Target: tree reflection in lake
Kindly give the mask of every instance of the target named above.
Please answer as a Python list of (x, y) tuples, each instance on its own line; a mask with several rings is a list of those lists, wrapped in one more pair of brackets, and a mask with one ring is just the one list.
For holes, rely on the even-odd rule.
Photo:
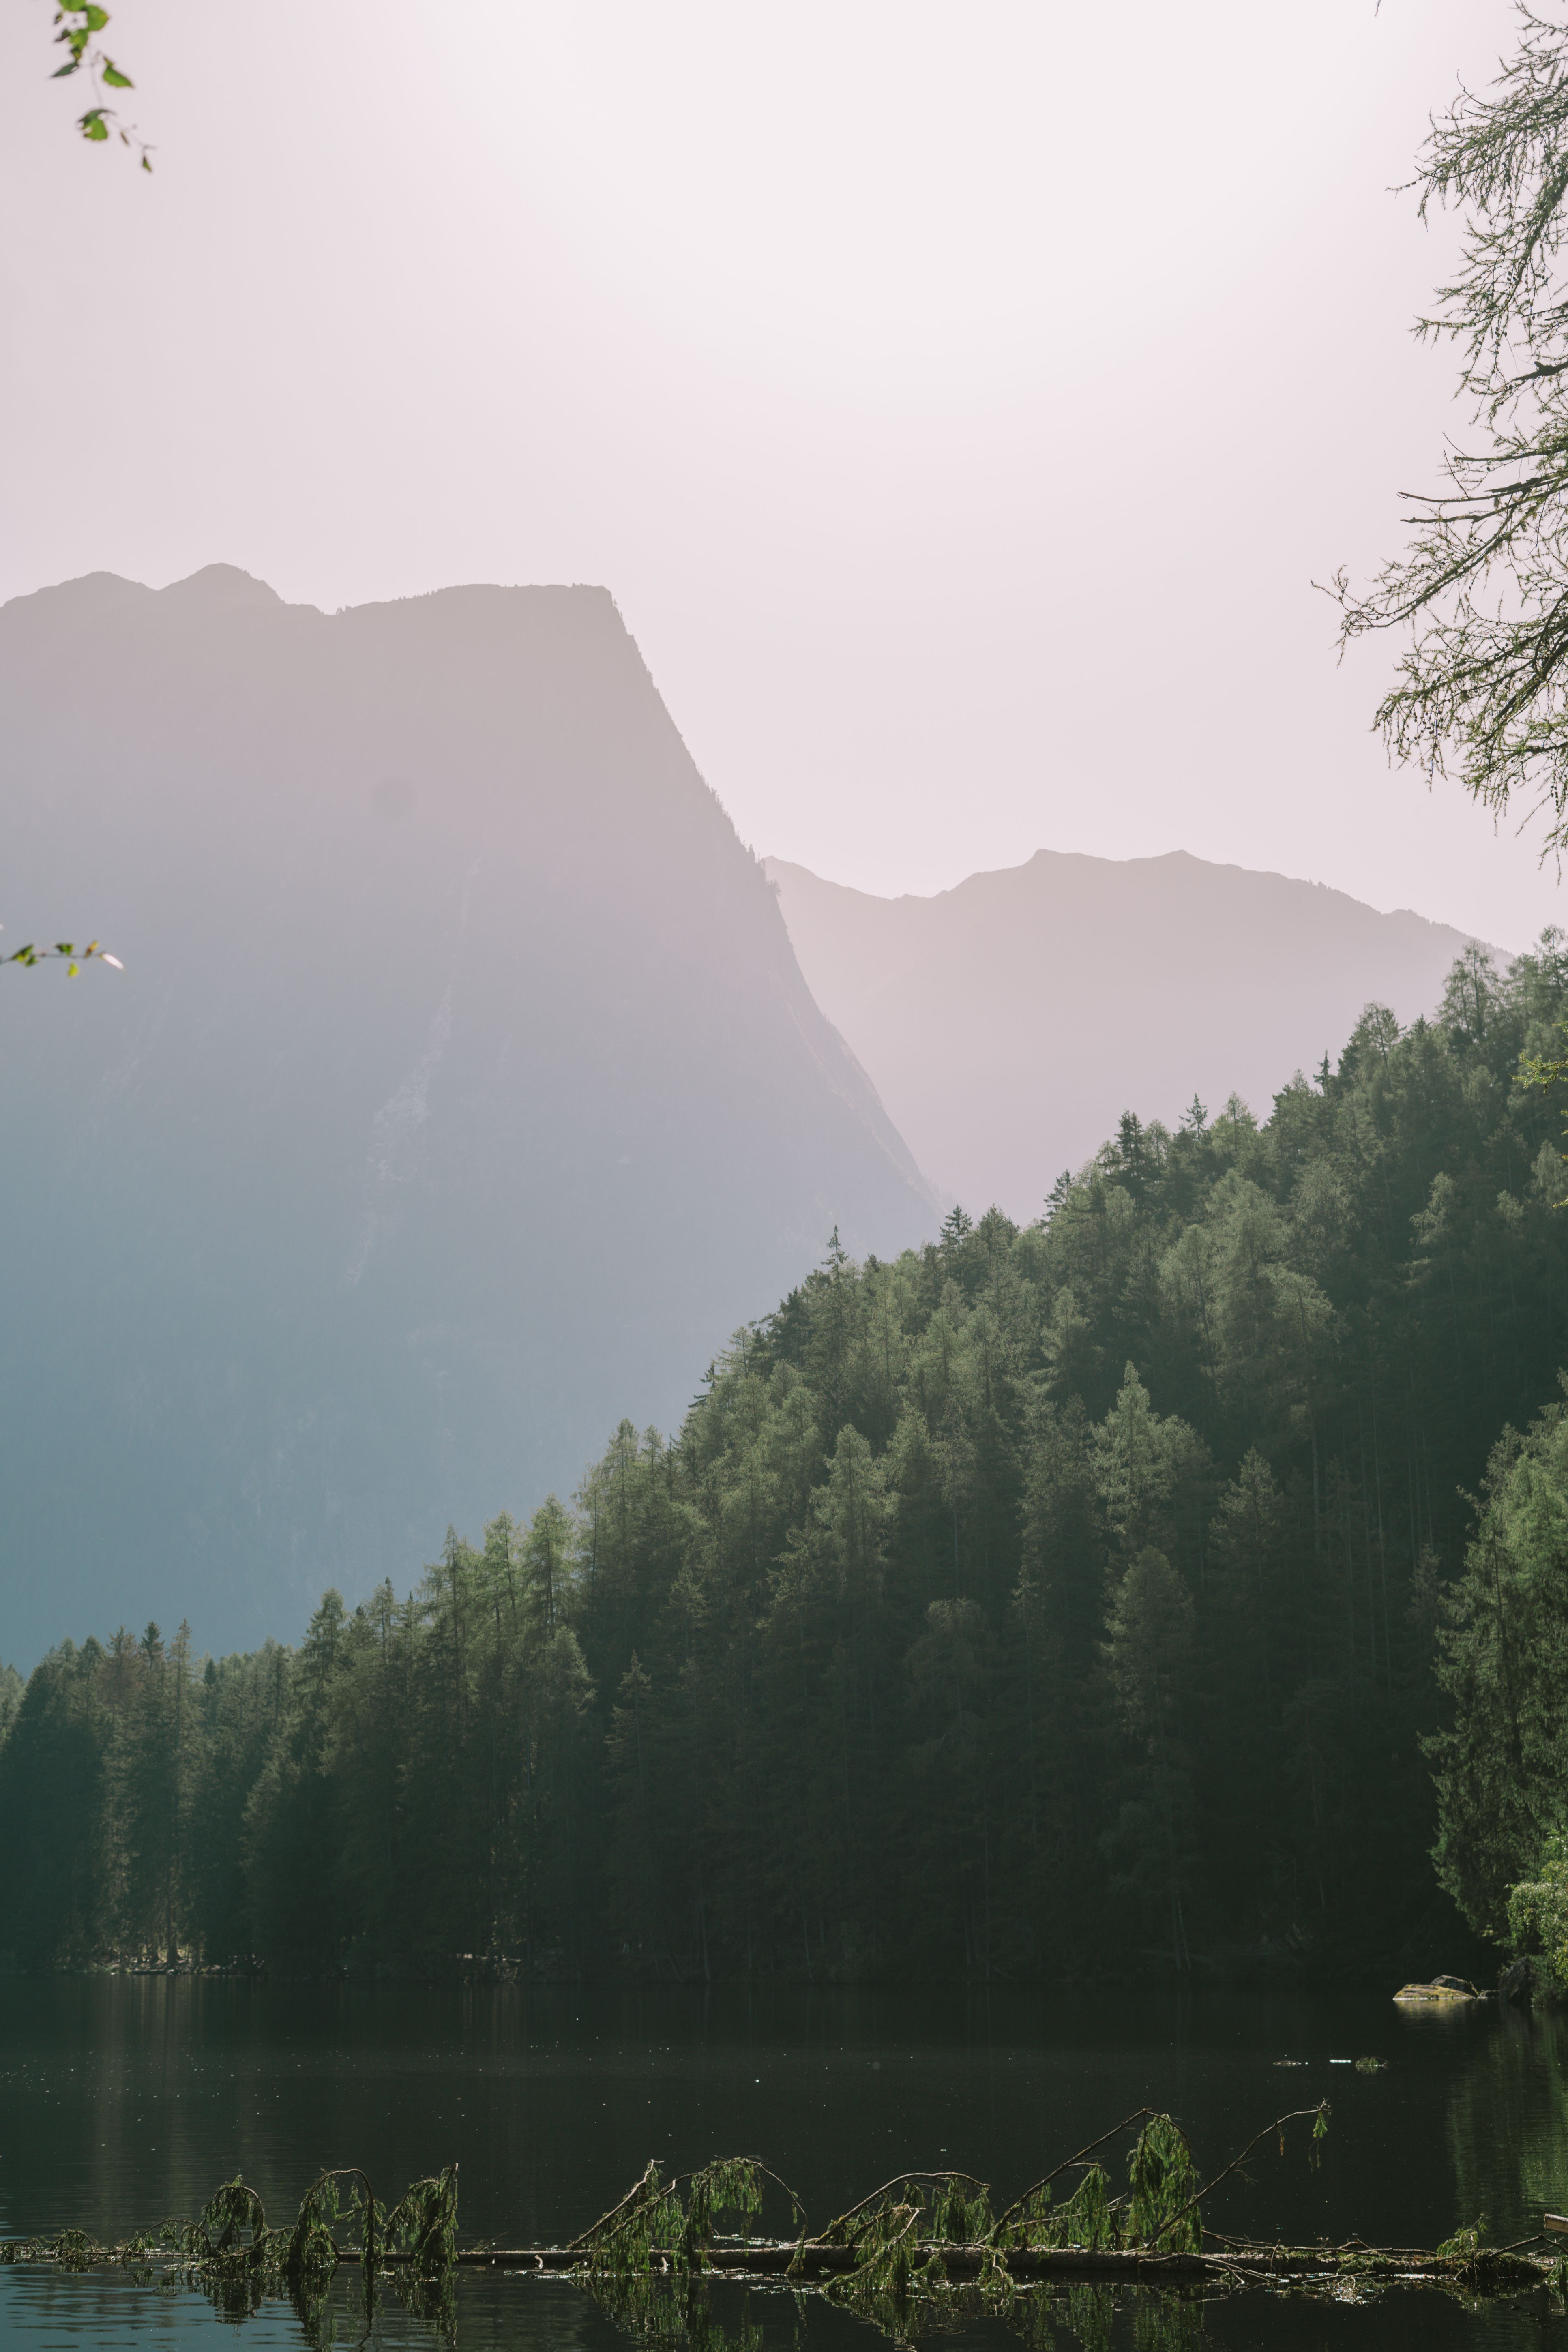
[[(817, 2294), (720, 2281), (692, 2299), (669, 2286), (634, 2311), (561, 2280), (494, 2273), (463, 2273), (450, 2306), (420, 2312), (394, 2292), (382, 2295), (367, 2335), (357, 2278), (343, 2272), (307, 2320), (282, 2296), (264, 2298), (249, 2316), (237, 2318), (195, 2290), (140, 2285), (121, 2274), (0, 2271), (0, 2342), (95, 2352), (623, 2352), (643, 2345), (657, 2352), (876, 2352), (889, 2340)], [(1158, 2291), (1079, 2285), (1033, 2293), (1009, 2322), (963, 2307), (912, 2325), (902, 2352), (1537, 2352), (1548, 2307), (1542, 2295), (1483, 2304), (1430, 2292), (1393, 2291), (1363, 2301), (1327, 2303), (1248, 2292), (1191, 2298)]]
[(1480, 2039), (1450, 2088), (1447, 2132), (1458, 2200), (1455, 2224), (1471, 2224), (1485, 2211), (1493, 2225), (1518, 2215), (1524, 2230), (1538, 2226), (1542, 2210), (1563, 2210), (1568, 2202), (1568, 2015), (1510, 2006), (1502, 2010), (1498, 2029)]

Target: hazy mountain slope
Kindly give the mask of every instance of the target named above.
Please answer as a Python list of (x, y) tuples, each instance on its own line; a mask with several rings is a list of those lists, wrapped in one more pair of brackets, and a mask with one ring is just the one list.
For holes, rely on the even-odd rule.
[(205, 1643), (289, 1625), (326, 1580), (408, 1580), (446, 1529), (573, 1484), (620, 1414), (671, 1422), (721, 1339), (817, 1260), (836, 1220), (852, 1247), (892, 1250), (931, 1226), (931, 1197), (865, 1078), (803, 983), (773, 892), (692, 763), (607, 593), (593, 588), (466, 589), (326, 616), (223, 566), (160, 593), (97, 574), (0, 610), (0, 904), (7, 942), (99, 934), (127, 970), (0, 971), (0, 1087), (5, 1248), (0, 1277), (0, 1654), (26, 1659), (69, 1628), (189, 1613)]
[(994, 1202), (1019, 1220), (1036, 1215), (1059, 1171), (1078, 1165), (1110, 1134), (1124, 1108), (1173, 1125), (1195, 1094), (1214, 1111), (1235, 1088), (1261, 1113), (1297, 1067), (1315, 1070), (1325, 1052), (1337, 1055), (1367, 1001), (1385, 1002), (1405, 1021), (1433, 1008), (1465, 935), (1407, 912), (1384, 914), (1327, 887), (1206, 862), (1182, 853), (1123, 862), (1041, 851), (1024, 866), (975, 875), (938, 897), (884, 899), (824, 881), (802, 866), (768, 858), (798, 959), (819, 1004), (849, 1042), (924, 1171), (976, 1213)]

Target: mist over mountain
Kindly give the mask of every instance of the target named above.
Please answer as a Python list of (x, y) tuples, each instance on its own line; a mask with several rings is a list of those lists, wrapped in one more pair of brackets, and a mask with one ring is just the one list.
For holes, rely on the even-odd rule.
[(835, 1223), (851, 1249), (890, 1252), (933, 1229), (934, 1200), (858, 1066), (811, 998), (763, 874), (695, 768), (607, 593), (593, 587), (467, 588), (323, 615), (224, 565), (159, 592), (99, 573), (0, 609), (5, 942), (100, 936), (127, 969), (0, 972), (0, 1082), (6, 1249), (0, 1281), (0, 1654), (26, 1661), (68, 1630), (188, 1614), (205, 1645), (291, 1627), (325, 1583), (407, 1582), (447, 1529), (572, 1486), (622, 1413), (667, 1425), (680, 1414), (717, 1344), (819, 1260)]
[(1017, 1220), (1035, 1218), (1058, 1173), (1079, 1165), (1114, 1131), (1124, 1109), (1173, 1126), (1196, 1096), (1213, 1114), (1236, 1089), (1261, 1114), (1295, 1072), (1338, 1055), (1367, 1002), (1387, 1003), (1405, 1024), (1434, 1009), (1467, 935), (1409, 912), (1384, 914), (1328, 887), (1207, 862), (1181, 852), (1122, 861), (1041, 851), (1021, 867), (976, 874), (937, 897), (886, 899), (826, 881), (798, 864), (766, 858), (799, 961), (818, 1003), (859, 1058), (923, 1171), (975, 1214), (994, 1202)]

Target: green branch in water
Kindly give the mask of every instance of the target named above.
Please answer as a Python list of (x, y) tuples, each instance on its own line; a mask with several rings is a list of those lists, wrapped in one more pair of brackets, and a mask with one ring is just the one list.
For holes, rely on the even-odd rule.
[(568, 2252), (582, 2253), (584, 2269), (633, 2273), (651, 2269), (656, 2253), (665, 2257), (667, 2268), (700, 2269), (720, 2212), (755, 2214), (762, 2210), (764, 2184), (772, 2180), (788, 2198), (795, 2230), (804, 2228), (804, 2210), (795, 2192), (758, 2158), (746, 2157), (712, 2160), (700, 2169), (663, 2181), (654, 2159), (623, 2199), (569, 2245)]
[[(360, 2168), (330, 2168), (311, 2182), (290, 2225), (269, 2225), (261, 2196), (238, 2176), (221, 2184), (197, 2216), (105, 2248), (77, 2229), (50, 2239), (0, 2243), (0, 2263), (47, 2261), (72, 2270), (111, 2262), (150, 2279), (147, 2259), (163, 2257), (165, 2277), (201, 2286), (230, 2318), (257, 2308), (263, 2293), (287, 2293), (315, 2345), (336, 2264), (346, 2256), (361, 2263), (367, 2335), (375, 2315), (378, 2280), (394, 2275), (401, 2300), (451, 2340), (458, 2263), (497, 2262), (574, 2277), (622, 2328), (655, 2345), (693, 2344), (700, 2352), (760, 2352), (755, 2329), (734, 2336), (713, 2325), (703, 2298), (715, 2272), (760, 2270), (795, 2283), (809, 2273), (824, 2294), (907, 2345), (914, 2326), (976, 2307), (1005, 2320), (1031, 2344), (1045, 2344), (1055, 2321), (1078, 2306), (1092, 2320), (1107, 2290), (1070, 2283), (1075, 2267), (1125, 2268), (1140, 2287), (1163, 2276), (1334, 2294), (1346, 2280), (1459, 2284), (1489, 2294), (1568, 2280), (1520, 2245), (1487, 2249), (1481, 2222), (1426, 2253), (1363, 2244), (1292, 2248), (1220, 2237), (1203, 2226), (1202, 2203), (1269, 2137), (1285, 2155), (1289, 2126), (1310, 2122), (1310, 2159), (1315, 2162), (1331, 2115), (1325, 2103), (1276, 2117), (1203, 2186), (1185, 2132), (1170, 2114), (1142, 2108), (1058, 2165), (994, 2218), (989, 2183), (957, 2168), (900, 2173), (808, 2236), (800, 2197), (756, 2157), (724, 2158), (665, 2180), (655, 2161), (587, 2231), (565, 2247), (458, 2252), (457, 2167), (413, 2182), (395, 2206), (384, 2207)], [(721, 2216), (759, 2217), (770, 2185), (786, 2201), (792, 2236), (719, 2236)], [(1125, 2190), (1114, 2196), (1100, 2149), (1132, 2132)], [(1067, 2171), (1079, 2174), (1071, 2195), (1053, 2203), (1053, 2183)], [(358, 2244), (339, 2244), (333, 2228), (343, 2219)], [(1177, 2311), (1172, 2323), (1184, 2348), (1186, 2323)]]

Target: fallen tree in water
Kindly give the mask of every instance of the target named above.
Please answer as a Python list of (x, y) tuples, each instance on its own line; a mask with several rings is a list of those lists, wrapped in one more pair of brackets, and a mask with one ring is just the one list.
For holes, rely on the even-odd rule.
[[(458, 2246), (456, 2166), (412, 2185), (392, 2207), (380, 2203), (363, 2172), (350, 2167), (320, 2174), (288, 2226), (269, 2226), (260, 2196), (238, 2177), (220, 2186), (195, 2222), (171, 2221), (116, 2245), (100, 2245), (80, 2231), (0, 2244), (0, 2263), (49, 2263), (74, 2270), (107, 2263), (203, 2285), (235, 2317), (270, 2293), (289, 2293), (310, 2332), (339, 2264), (359, 2267), (367, 2315), (374, 2314), (378, 2278), (390, 2275), (403, 2298), (449, 2333), (454, 2274), (466, 2267), (568, 2277), (588, 2287), (616, 2317), (640, 2333), (690, 2327), (689, 2294), (714, 2278), (761, 2279), (815, 2288), (904, 2339), (918, 2306), (973, 2303), (1000, 2316), (1027, 2315), (1030, 2295), (1055, 2284), (1242, 2287), (1346, 2294), (1395, 2282), (1497, 2294), (1548, 2286), (1568, 2304), (1568, 2263), (1533, 2251), (1537, 2239), (1493, 2250), (1479, 2224), (1430, 2249), (1368, 2246), (1363, 2240), (1295, 2247), (1224, 2235), (1205, 2226), (1203, 2205), (1265, 2143), (1308, 2126), (1308, 2158), (1315, 2164), (1331, 2113), (1327, 2102), (1277, 2116), (1205, 2183), (1181, 2126), (1169, 2115), (1142, 2107), (1058, 2164), (997, 2211), (989, 2183), (956, 2168), (900, 2172), (813, 2232), (798, 2195), (756, 2157), (727, 2158), (666, 2179), (653, 2161), (620, 2200), (565, 2246)], [(721, 2219), (757, 2223), (770, 2197), (787, 2211), (787, 2231), (720, 2230)], [(1126, 2189), (1115, 2191), (1102, 2153), (1129, 2141)]]
[[(457, 2245), (457, 2169), (456, 2165), (410, 2185), (390, 2209), (376, 2200), (366, 2175), (357, 2168), (330, 2168), (310, 2184), (291, 2224), (270, 2226), (261, 2195), (239, 2177), (220, 2185), (194, 2222), (172, 2219), (114, 2245), (101, 2245), (76, 2228), (49, 2238), (0, 2242), (0, 2265), (45, 2262), (70, 2271), (113, 2263), (149, 2282), (158, 2273), (205, 2288), (226, 2317), (238, 2318), (258, 2308), (267, 2294), (288, 2294), (312, 2343), (321, 2305), (340, 2262), (350, 2259), (362, 2264), (367, 2322), (374, 2314), (378, 2272), (395, 2270), (404, 2298), (416, 2310), (450, 2326), (450, 2273), (460, 2257)], [(339, 2244), (333, 2230), (341, 2221), (358, 2237), (356, 2245)]]

